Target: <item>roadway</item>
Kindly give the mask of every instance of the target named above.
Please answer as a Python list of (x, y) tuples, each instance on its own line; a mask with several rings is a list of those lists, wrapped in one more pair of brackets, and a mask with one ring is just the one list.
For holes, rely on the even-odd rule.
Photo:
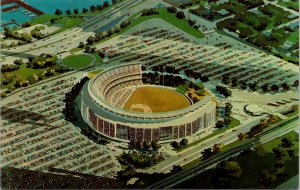
[(21, 58), (26, 58), (29, 56), (36, 56), (42, 53), (52, 53), (56, 54), (63, 51), (67, 51), (78, 46), (79, 42), (85, 42), (88, 37), (95, 34), (94, 30), (95, 31), (100, 28), (106, 26), (106, 29), (115, 27), (115, 26), (128, 19), (132, 15), (140, 11), (145, 8), (150, 8), (153, 6), (153, 2), (149, 1), (142, 3), (135, 7), (131, 7), (136, 4), (137, 4), (142, 0), (129, 0), (131, 1), (126, 1), (117, 7), (113, 7), (109, 10), (105, 11), (86, 21), (78, 27), (71, 28), (59, 33), (37, 41), (25, 45), (19, 46), (14, 48), (2, 49), (2, 54), (0, 58), (7, 64), (13, 63), (14, 60)]
[(196, 176), (210, 167), (214, 165), (223, 160), (225, 160), (233, 156), (238, 154), (244, 150), (248, 149), (257, 144), (261, 142), (266, 142), (284, 134), (292, 130), (295, 130), (298, 126), (298, 118), (296, 115), (295, 117), (285, 120), (266, 130), (249, 141), (248, 141), (237, 147), (232, 149), (225, 152), (220, 153), (208, 159), (201, 164), (189, 170), (184, 170), (176, 174), (162, 180), (147, 187), (147, 189), (159, 189), (164, 188), (166, 189), (174, 187), (176, 185), (181, 183), (186, 180)]

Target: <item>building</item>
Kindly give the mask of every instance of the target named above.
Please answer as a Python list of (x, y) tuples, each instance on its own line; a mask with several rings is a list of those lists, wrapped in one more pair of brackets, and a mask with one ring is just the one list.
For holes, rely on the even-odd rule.
[[(148, 113), (128, 111), (121, 108), (131, 95), (135, 88), (144, 85), (142, 81), (142, 73), (141, 64), (133, 63), (124, 65), (110, 68), (97, 75), (84, 85), (81, 94), (81, 113), (85, 122), (96, 131), (102, 135), (113, 140), (125, 142), (133, 141), (148, 141), (167, 142), (189, 136), (193, 134), (203, 132), (210, 129), (215, 126), (216, 114), (216, 103), (209, 94), (198, 102), (182, 109), (158, 113)], [(160, 88), (166, 88), (162, 86), (157, 86)]]

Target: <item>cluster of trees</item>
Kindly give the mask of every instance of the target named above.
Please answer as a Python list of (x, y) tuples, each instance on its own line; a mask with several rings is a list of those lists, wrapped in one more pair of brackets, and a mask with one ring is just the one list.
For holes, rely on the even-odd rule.
[(217, 143), (218, 144), (213, 144), (215, 145), (211, 148), (209, 148), (205, 149), (201, 152), (202, 156), (203, 159), (207, 159), (221, 152), (221, 151), (224, 146), (223, 144)]
[(267, 187), (273, 183), (276, 179), (287, 176), (288, 175), (285, 170), (287, 163), (291, 161), (295, 154), (294, 149), (294, 145), (290, 139), (284, 138), (283, 138), (278, 146), (273, 148), (272, 150), (275, 156), (276, 160), (276, 161), (273, 166), (274, 168), (274, 172), (270, 172), (266, 169), (261, 172), (259, 180), (259, 183)]
[(174, 13), (178, 19), (184, 19), (185, 17), (185, 15), (183, 11), (179, 11), (174, 7), (168, 7), (167, 10), (169, 13)]
[(161, 148), (161, 147), (162, 146), (155, 141), (151, 141), (153, 142), (147, 141), (149, 142), (145, 141), (144, 142), (140, 140), (138, 141), (130, 141), (128, 145), (129, 145), (129, 147), (140, 150), (152, 150), (156, 151)]
[(5, 64), (3, 64), (1, 68), (1, 73), (9, 72), (14, 71), (19, 69), (21, 67), (19, 65)]
[(226, 87), (217, 85), (216, 88), (217, 91), (224, 96), (227, 97), (231, 96), (231, 91), (228, 89)]
[(212, 182), (215, 188), (228, 189), (232, 188), (231, 187), (231, 182), (233, 179), (237, 179), (241, 177), (242, 173), (242, 170), (238, 162), (237, 162), (232, 159), (228, 159), (230, 160), (222, 161), (216, 165), (216, 173), (214, 177), (213, 175)]
[(188, 143), (188, 139), (184, 138), (179, 142), (175, 141), (172, 141), (170, 145), (175, 149), (178, 149), (187, 145)]
[[(90, 9), (84, 8), (82, 9), (82, 13), (87, 13), (89, 11), (94, 13), (96, 11), (101, 11), (109, 6), (109, 5), (108, 1), (106, 1), (101, 5), (92, 5), (88, 8)], [(56, 9), (55, 14), (56, 15), (62, 15), (63, 13), (60, 9)], [(68, 15), (72, 14), (72, 11), (71, 10), (67, 10), (64, 12)], [(75, 14), (79, 14), (79, 10), (77, 9), (73, 9), (73, 13)], [(117, 1), (118, 0), (113, 0), (112, 2), (114, 5)]]
[(47, 54), (43, 53), (42, 54), (38, 56), (33, 58), (31, 57), (29, 57), (29, 60), (27, 64), (27, 67), (29, 67), (33, 69), (37, 69), (50, 67), (55, 65), (57, 60), (58, 59), (56, 55), (51, 54)]
[(202, 74), (198, 72), (192, 71), (194, 70), (187, 69), (185, 71), (184, 69), (184, 74), (189, 77), (192, 78), (197, 79), (195, 80), (199, 79), (203, 82), (205, 82), (209, 81), (209, 78), (206, 76), (202, 76)]
[(217, 121), (215, 125), (216, 128), (220, 129), (224, 127), (227, 127), (232, 121), (231, 113), (233, 112), (231, 112), (232, 108), (232, 104), (228, 102), (228, 103), (225, 104), (225, 110), (224, 108), (225, 114), (224, 113), (225, 117), (224, 117), (223, 121), (221, 120)]
[(65, 116), (65, 119), (70, 122), (76, 122), (77, 120), (75, 109), (75, 103), (74, 105), (75, 100), (84, 84), (88, 81), (88, 77), (84, 77), (84, 78), (79, 81), (81, 82), (76, 83), (72, 88), (70, 92), (66, 93), (64, 101), (65, 103), (65, 107), (62, 112)]
[(142, 12), (141, 16), (148, 16), (152, 15), (159, 14), (159, 13), (156, 9), (152, 8), (148, 9), (144, 9)]
[(257, 134), (263, 131), (263, 129), (267, 128), (268, 127), (272, 124), (276, 123), (279, 119), (278, 117), (274, 115), (270, 115), (269, 118), (265, 119), (261, 119), (259, 124), (251, 128), (249, 132), (246, 134), (244, 134), (248, 137), (252, 137)]
[(45, 37), (45, 35), (41, 33), (41, 28), (39, 27), (35, 27), (30, 33), (32, 37), (36, 38), (37, 39), (41, 39)]
[(145, 153), (140, 154), (134, 151), (131, 153), (127, 153), (123, 152), (118, 159), (121, 164), (127, 165), (134, 168), (142, 168), (149, 167), (156, 164), (164, 159), (162, 155), (157, 153), (152, 154), (152, 155), (148, 153), (147, 154)]
[(30, 33), (23, 32), (25, 33), (20, 34), (16, 31), (12, 31), (10, 28), (6, 27), (4, 27), (4, 38), (11, 38), (24, 41), (24, 42), (28, 42), (27, 43), (32, 41), (32, 37)]

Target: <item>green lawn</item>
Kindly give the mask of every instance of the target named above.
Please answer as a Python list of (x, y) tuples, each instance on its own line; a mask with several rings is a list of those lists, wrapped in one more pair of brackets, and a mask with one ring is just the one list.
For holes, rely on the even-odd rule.
[(186, 89), (185, 89), (184, 85), (179, 85), (176, 89), (176, 91), (182, 94), (185, 94), (186, 93)]
[(41, 15), (33, 19), (32, 22), (33, 26), (35, 24), (43, 24), (49, 21), (53, 18), (57, 18), (61, 17), (59, 15), (49, 14), (44, 14), (42, 15)]
[(204, 34), (188, 24), (187, 19), (178, 19), (173, 13), (169, 13), (166, 8), (160, 8), (159, 10), (158, 8), (159, 14), (148, 16), (144, 16), (140, 17), (134, 21), (131, 25), (126, 28), (128, 30), (136, 25), (137, 25), (147, 20), (155, 18), (159, 18), (182, 30), (193, 36), (197, 38), (203, 38), (204, 36)]
[[(94, 43), (94, 45), (102, 43), (125, 32), (132, 28), (133, 27), (147, 20), (155, 18), (159, 18), (182, 30), (193, 36), (197, 38), (203, 38), (204, 36), (204, 34), (193, 27), (189, 26), (189, 25), (186, 19), (177, 19), (177, 17), (173, 14), (168, 12), (166, 8), (160, 8), (159, 10), (158, 8), (159, 14), (148, 16), (139, 17), (135, 20), (128, 26), (125, 28), (121, 29), (119, 33), (114, 33), (109, 37), (103, 39), (98, 42)], [(140, 14), (141, 13), (137, 13), (133, 15), (127, 20), (134, 18)]]
[(46, 68), (40, 69), (34, 69), (28, 68), (27, 69), (26, 64), (22, 64), (18, 70), (14, 72), (21, 77), (19, 78), (23, 80), (28, 80), (28, 78), (32, 76), (34, 74), (38, 74), (46, 70)]
[[(233, 189), (273, 189), (287, 180), (293, 177), (298, 174), (299, 161), (298, 152), (298, 134), (293, 131), (282, 136), (272, 140), (260, 146), (265, 150), (264, 154), (261, 154), (261, 150), (251, 151), (242, 156), (239, 156), (232, 159), (237, 162), (238, 162), (242, 170), (242, 175), (236, 179), (232, 178), (230, 181), (231, 187)], [(276, 162), (276, 158), (272, 151), (272, 149), (281, 143), (281, 139), (285, 137), (294, 141), (294, 147), (295, 155), (292, 160), (285, 163), (285, 172), (289, 175), (282, 177), (277, 177), (277, 179), (268, 186), (266, 187), (259, 183), (260, 174), (264, 170), (268, 170), (269, 173), (274, 173), (274, 165)], [(215, 188), (219, 184), (214, 183), (213, 179), (217, 172), (215, 168), (207, 170), (200, 174), (182, 183), (175, 186), (174, 188), (199, 189), (211, 189)], [(200, 159), (197, 159), (183, 166), (183, 169), (189, 169), (201, 163)], [(236, 144), (239, 142), (235, 142), (230, 145)], [(292, 187), (295, 184), (291, 184)]]
[(63, 59), (63, 64), (67, 66), (80, 68), (83, 67), (84, 67), (88, 65), (92, 62), (92, 57), (87, 55), (79, 54), (81, 55), (73, 55), (67, 56), (67, 57)]
[(74, 53), (84, 49), (77, 47), (75, 48), (74, 48), (70, 50), (68, 51), (72, 53)]
[(262, 147), (266, 153), (272, 153), (272, 149), (280, 144), (281, 144), (281, 139), (286, 138), (293, 141), (294, 145), (295, 153), (298, 153), (298, 150), (299, 144), (297, 140), (298, 138), (298, 133), (294, 132), (296, 131), (292, 131), (280, 137), (274, 139), (262, 145)]
[(191, 143), (186, 146), (181, 148), (177, 150), (179, 152), (183, 150), (192, 146), (198, 145), (200, 143), (208, 139), (214, 137), (212, 136), (220, 135), (220, 134), (237, 126), (240, 125), (240, 121), (232, 117), (230, 118), (232, 118), (232, 122), (226, 127), (218, 130), (211, 134), (205, 137)]

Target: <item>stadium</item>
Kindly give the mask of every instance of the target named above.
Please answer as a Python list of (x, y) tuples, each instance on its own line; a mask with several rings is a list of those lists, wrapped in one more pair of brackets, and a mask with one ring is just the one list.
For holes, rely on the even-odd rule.
[(204, 132), (214, 127), (215, 123), (216, 109), (216, 103), (210, 94), (206, 94), (199, 101), (195, 102), (188, 96), (183, 93), (178, 92), (175, 88), (163, 85), (151, 84), (143, 82), (143, 78), (146, 71), (142, 71), (142, 66), (138, 63), (131, 63), (120, 66), (111, 67), (98, 74), (85, 84), (81, 92), (81, 113), (84, 120), (88, 125), (100, 134), (112, 140), (124, 142), (135, 141), (143, 141), (145, 142), (154, 141), (162, 143), (190, 136), (190, 135)]

